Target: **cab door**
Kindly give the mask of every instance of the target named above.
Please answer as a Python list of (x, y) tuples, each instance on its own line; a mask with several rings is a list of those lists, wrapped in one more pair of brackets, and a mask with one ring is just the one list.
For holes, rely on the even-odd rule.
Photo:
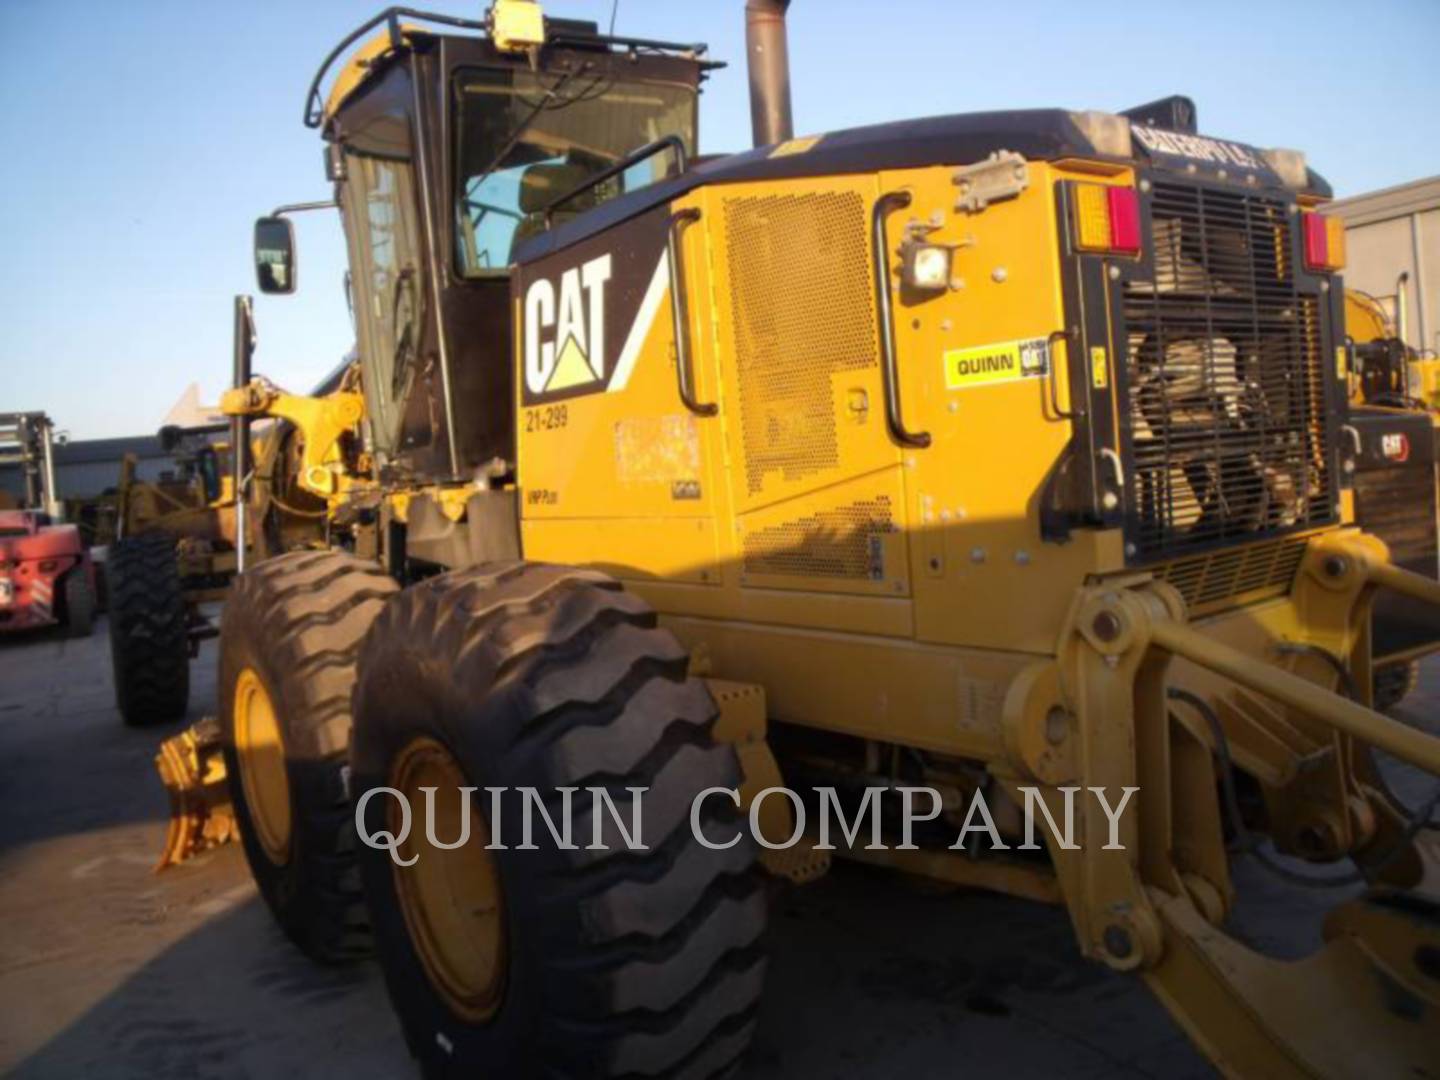
[[(719, 580), (716, 506), (726, 503), (713, 465), (720, 450), (714, 409), (690, 407), (714, 392), (708, 382), (692, 394), (689, 406), (681, 392), (680, 372), (694, 373), (705, 334), (703, 239), (697, 226), (685, 227), (673, 216), (679, 207), (664, 204), (518, 268), (514, 281), (517, 310), (516, 370), (520, 372), (518, 441), (522, 495), (522, 536), (527, 557), (595, 565), (630, 583), (645, 583), (647, 597), (664, 611), (705, 602)], [(683, 601), (664, 591), (682, 585)], [(678, 279), (683, 302), (676, 307), (674, 286)], [(671, 251), (678, 261), (672, 275)]]
[[(841, 177), (706, 188), (703, 194), (703, 217), (708, 244), (713, 340), (706, 354), (713, 373), (705, 382), (718, 388), (725, 455), (724, 478), (735, 520), (731, 552), (740, 589), (752, 592), (825, 593), (908, 599), (911, 591), (900, 449), (889, 437), (885, 422), (869, 219), (878, 190), (872, 177)], [(889, 631), (908, 632), (908, 604), (902, 619), (885, 622)], [(852, 604), (856, 617), (870, 630), (877, 626)]]
[(364, 120), (346, 134), (343, 144), (347, 176), (340, 195), (346, 223), (356, 328), (364, 375), (363, 384), (372, 439), (379, 452), (390, 455), (427, 440), (404, 436), (406, 403), (419, 371), (426, 298), (411, 121), (403, 109), (386, 109)]

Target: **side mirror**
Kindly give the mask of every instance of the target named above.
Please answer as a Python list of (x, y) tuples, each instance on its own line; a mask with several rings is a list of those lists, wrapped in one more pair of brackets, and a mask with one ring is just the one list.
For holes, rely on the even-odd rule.
[(285, 217), (265, 217), (256, 220), (254, 232), (254, 251), (258, 288), (264, 294), (289, 294), (295, 291), (295, 249), (293, 223)]

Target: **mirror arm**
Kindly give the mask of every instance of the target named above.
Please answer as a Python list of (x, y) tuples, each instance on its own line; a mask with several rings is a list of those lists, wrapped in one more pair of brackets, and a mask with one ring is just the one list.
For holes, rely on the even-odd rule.
[(281, 217), (295, 213), (340, 207), (338, 201), (333, 200), (315, 201), (281, 205), (272, 211), (270, 217)]
[[(256, 247), (258, 283), (262, 292), (268, 293), (290, 294), (295, 291), (298, 277), (298, 259), (294, 237), (294, 227), (288, 216), (296, 213), (324, 209), (338, 209), (340, 203), (335, 199), (281, 205), (273, 210), (270, 215), (257, 221)], [(259, 227), (268, 222), (275, 222), (283, 224), (288, 235), (288, 280), (285, 285), (273, 288), (268, 286), (259, 264)]]

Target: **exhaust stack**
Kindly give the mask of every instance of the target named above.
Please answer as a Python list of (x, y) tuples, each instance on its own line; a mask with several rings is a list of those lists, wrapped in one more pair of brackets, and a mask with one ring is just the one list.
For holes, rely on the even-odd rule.
[(758, 147), (784, 141), (793, 137), (786, 21), (786, 14), (791, 0), (746, 0), (746, 41), (753, 137), (754, 145)]

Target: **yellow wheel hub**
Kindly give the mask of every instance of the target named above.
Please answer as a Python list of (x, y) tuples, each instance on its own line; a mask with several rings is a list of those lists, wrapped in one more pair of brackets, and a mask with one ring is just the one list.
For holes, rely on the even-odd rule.
[(247, 667), (241, 673), (235, 685), (233, 727), (243, 791), (259, 843), (268, 858), (277, 865), (284, 865), (289, 860), (292, 816), (284, 747), (274, 706), (263, 682), (253, 669)]
[[(456, 1015), (472, 1023), (487, 1020), (495, 1013), (504, 992), (506, 968), (505, 923), (501, 885), (493, 854), (485, 848), (490, 839), (487, 823), (477, 807), (469, 807), (470, 839), (466, 845), (449, 851), (434, 846), (426, 840), (424, 787), (434, 787), (433, 835), (438, 842), (450, 845), (460, 837), (468, 794), (458, 790), (468, 783), (451, 752), (434, 740), (419, 737), (404, 750), (393, 767), (390, 786), (402, 793), (411, 809), (411, 831), (398, 853), (405, 862), (418, 856), (411, 866), (393, 866), (397, 896), (414, 946), (432, 986)], [(403, 823), (398, 803), (391, 801), (389, 828), (397, 836)]]

